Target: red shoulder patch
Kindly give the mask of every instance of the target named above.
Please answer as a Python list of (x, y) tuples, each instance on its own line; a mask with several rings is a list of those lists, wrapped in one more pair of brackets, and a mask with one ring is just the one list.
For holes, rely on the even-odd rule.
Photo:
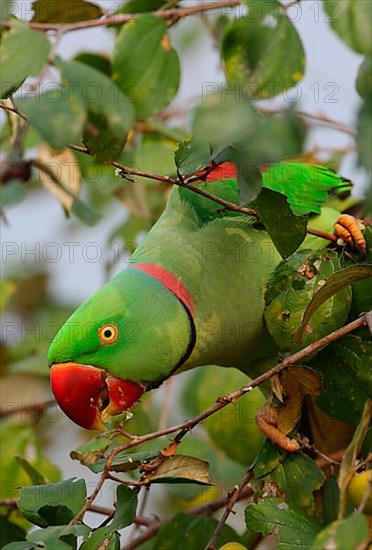
[(237, 172), (236, 165), (231, 162), (225, 162), (214, 169), (207, 177), (206, 181), (211, 182), (223, 179), (237, 178)]

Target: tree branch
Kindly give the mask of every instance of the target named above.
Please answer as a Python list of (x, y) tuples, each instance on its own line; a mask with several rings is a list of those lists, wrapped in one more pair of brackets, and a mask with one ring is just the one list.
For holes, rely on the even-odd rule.
[(111, 452), (106, 461), (106, 470), (109, 471), (116, 456), (121, 452), (150, 440), (156, 439), (178, 431), (176, 438), (177, 440), (198, 424), (219, 410), (234, 402), (245, 394), (282, 371), (297, 364), (327, 345), (337, 340), (343, 336), (357, 329), (367, 325), (367, 316), (372, 314), (371, 311), (326, 336), (309, 345), (278, 363), (272, 368), (256, 378), (248, 384), (219, 398), (213, 405), (198, 415), (186, 421), (170, 427), (140, 436), (127, 443), (117, 447)]
[[(139, 17), (142, 14), (129, 14), (120, 13), (94, 20), (77, 22), (69, 24), (63, 23), (29, 23), (28, 26), (30, 29), (42, 31), (56, 31), (64, 34), (68, 32), (106, 26), (118, 25), (122, 25)], [(211, 11), (237, 6), (241, 4), (241, 0), (224, 0), (224, 1), (205, 3), (190, 7), (159, 10), (152, 13), (153, 16), (174, 22), (186, 17), (205, 13)], [(11, 25), (10, 21), (0, 22), (0, 28), (10, 29)]]
[[(258, 218), (257, 212), (251, 209), (240, 206), (233, 203), (206, 191), (207, 190), (195, 186), (188, 182), (198, 181), (194, 175), (191, 176), (183, 181), (179, 179), (166, 176), (161, 176), (151, 173), (127, 167), (113, 160), (110, 164), (119, 170), (123, 176), (128, 175), (133, 175), (147, 179), (151, 179), (170, 185), (175, 185), (181, 187), (185, 187), (195, 193), (200, 195), (221, 205), (225, 210), (237, 212)], [(327, 240), (336, 243), (337, 241), (337, 237), (328, 233), (307, 227), (307, 233)], [(71, 144), (68, 148), (91, 156), (89, 150), (84, 147)]]
[(84, 505), (69, 523), (68, 525), (75, 525), (81, 521), (86, 511), (88, 511), (101, 490), (105, 482), (109, 477), (109, 471), (105, 469), (101, 475), (99, 480), (94, 490), (90, 496), (86, 501)]

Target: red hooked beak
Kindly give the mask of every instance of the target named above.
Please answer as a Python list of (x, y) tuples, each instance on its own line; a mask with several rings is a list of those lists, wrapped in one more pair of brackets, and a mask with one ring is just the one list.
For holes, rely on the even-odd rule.
[(109, 419), (109, 417), (123, 412), (139, 400), (144, 391), (144, 387), (136, 383), (114, 377), (102, 369), (88, 365), (83, 365), (70, 362), (66, 363), (53, 364), (50, 371), (51, 385), (53, 392), (60, 407), (69, 418), (82, 427), (88, 429), (106, 429), (102, 421)]

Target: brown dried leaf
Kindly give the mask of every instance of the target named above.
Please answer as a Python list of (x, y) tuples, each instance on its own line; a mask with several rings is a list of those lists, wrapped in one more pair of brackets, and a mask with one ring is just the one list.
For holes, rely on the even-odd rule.
[(163, 482), (172, 483), (188, 482), (206, 485), (210, 484), (210, 478), (208, 470), (209, 466), (209, 463), (198, 458), (179, 454), (172, 457), (165, 458), (157, 469), (145, 475), (144, 480), (146, 483), (155, 482), (159, 483)]
[(319, 376), (315, 371), (308, 367), (304, 366), (298, 366), (290, 371), (297, 379), (301, 386), (302, 391), (304, 395), (308, 395), (319, 396), (323, 390), (321, 378)]
[(274, 404), (273, 397), (266, 403), (259, 412), (256, 417), (257, 422), (261, 430), (272, 442), (287, 452), (293, 452), (298, 451), (300, 447), (297, 441), (286, 436), (297, 426), (300, 419), (303, 399), (304, 395), (308, 394), (316, 396), (320, 394), (322, 390), (322, 386), (319, 376), (313, 371), (307, 367), (298, 366), (298, 367), (282, 372), (278, 375), (272, 383), (273, 394), (280, 402)]
[(274, 376), (271, 380), (271, 388), (272, 392), (277, 399), (281, 402), (283, 403), (284, 400), (283, 395), (283, 388), (279, 374), (278, 376)]
[(258, 425), (261, 430), (270, 441), (282, 449), (287, 452), (297, 452), (300, 448), (299, 443), (294, 439), (289, 438), (277, 427), (278, 423), (278, 413), (279, 409), (271, 407), (271, 400), (269, 400), (260, 410), (257, 414), (256, 419)]
[(284, 403), (283, 407), (278, 408), (278, 421), (277, 426), (285, 435), (293, 430), (299, 422), (301, 414), (302, 401), (305, 394), (309, 394), (315, 396), (320, 395), (322, 388), (319, 376), (313, 371), (306, 367), (296, 367), (280, 374)]
[(161, 451), (161, 455), (164, 457), (170, 457), (174, 456), (177, 450), (178, 445), (176, 441), (173, 440), (166, 448)]

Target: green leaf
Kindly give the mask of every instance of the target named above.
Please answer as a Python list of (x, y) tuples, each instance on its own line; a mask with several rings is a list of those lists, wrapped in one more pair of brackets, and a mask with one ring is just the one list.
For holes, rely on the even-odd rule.
[(285, 494), (285, 502), (292, 508), (297, 508), (303, 511), (307, 515), (312, 517), (315, 513), (315, 505), (313, 493), (321, 487), (325, 479), (325, 477), (321, 469), (317, 466), (313, 460), (301, 454), (297, 453), (288, 456), (269, 474), (265, 478), (278, 484), (280, 491)]
[(205, 101), (196, 108), (193, 123), (193, 139), (196, 145), (201, 143), (204, 148), (210, 146), (214, 154), (219, 152), (231, 144), (242, 143), (247, 143), (254, 132), (258, 121), (256, 113), (250, 103), (242, 95), (234, 93), (229, 93), (229, 89), (224, 91), (225, 92), (206, 96)]
[(326, 482), (324, 485), (323, 498), (323, 523), (326, 525), (337, 519), (338, 515), (339, 499), (340, 491), (337, 482), (337, 477), (334, 473)]
[(118, 485), (116, 493), (116, 510), (112, 521), (108, 527), (113, 531), (122, 529), (133, 523), (136, 513), (138, 498), (136, 493), (128, 487), (124, 485)]
[(116, 40), (113, 61), (113, 77), (122, 91), (133, 101), (139, 119), (143, 120), (156, 113), (168, 105), (174, 97), (178, 89), (180, 78), (180, 68), (178, 56), (170, 43), (165, 20), (148, 15), (144, 15), (122, 26)]
[(358, 165), (364, 167), (368, 172), (372, 173), (372, 157), (370, 154), (370, 144), (372, 140), (372, 100), (369, 96), (361, 107), (358, 113), (357, 124), (357, 136), (356, 140), (357, 144)]
[(99, 162), (109, 162), (116, 159), (122, 151), (126, 141), (126, 137), (134, 121), (134, 110), (131, 102), (105, 74), (85, 64), (74, 61), (61, 64), (61, 71), (63, 79), (68, 88), (73, 89), (74, 96), (84, 103), (88, 113), (88, 120), (84, 132), (84, 142), (91, 153), (95, 155)]
[(46, 478), (23, 457), (21, 456), (15, 456), (16, 461), (17, 460), (29, 477), (33, 485), (41, 485), (47, 483), (47, 482)]
[(35, 0), (32, 5), (35, 12), (31, 22), (44, 23), (72, 23), (80, 21), (85, 21), (94, 19), (98, 19), (103, 15), (103, 11), (97, 4), (83, 0), (66, 0), (56, 3), (55, 0)]
[[(58, 480), (60, 476), (59, 471), (56, 467), (49, 462), (40, 449), (40, 443), (33, 427), (26, 421), (28, 418), (24, 416), (24, 411), (23, 407), (24, 403), (20, 402), (19, 404), (13, 403), (8, 404), (18, 408), (22, 416), (19, 423), (7, 421), (0, 424), (0, 461), (1, 465), (0, 474), (0, 482), (2, 486), (7, 488), (7, 498), (18, 498), (19, 494), (19, 488), (30, 484), (30, 479), (20, 464), (14, 457), (21, 454), (36, 470), (43, 472), (43, 475), (51, 480)], [(35, 417), (31, 412), (30, 420)], [(6, 410), (6, 403), (3, 404)]]
[(190, 136), (180, 143), (175, 153), (175, 163), (180, 174), (184, 177), (195, 174), (207, 166), (212, 161), (212, 155), (209, 146), (206, 144), (202, 144), (195, 142)]
[(258, 479), (268, 475), (279, 466), (281, 462), (285, 459), (287, 455), (277, 447), (271, 443), (268, 439), (266, 439), (257, 457), (253, 471), (256, 478)]
[(22, 514), (31, 522), (42, 527), (50, 525), (60, 525), (68, 522), (75, 516), (85, 503), (86, 497), (86, 485), (83, 479), (71, 478), (57, 483), (21, 488), (21, 497), (18, 503), (18, 507)]
[(254, 0), (246, 0), (249, 11), (247, 16), (232, 21), (226, 30), (222, 45), (222, 56), (229, 85), (236, 84), (240, 86), (245, 96), (255, 100), (272, 98), (279, 93), (288, 94), (288, 90), (297, 84), (303, 78), (305, 62), (305, 53), (297, 31), (286, 15), (280, 2), (273, 0), (258, 5)]
[(153, 132), (160, 136), (173, 141), (177, 143), (182, 141), (187, 137), (188, 133), (183, 127), (170, 127), (167, 123), (162, 121), (155, 117), (151, 117), (147, 120)]
[(74, 61), (85, 64), (103, 73), (109, 77), (111, 76), (112, 70), (111, 62), (110, 58), (102, 54), (86, 51), (88, 52), (82, 52), (75, 57)]
[[(372, 286), (370, 281), (368, 279), (352, 284), (352, 295), (351, 318), (356, 318), (362, 313), (372, 310)], [(364, 236), (366, 243), (366, 264), (372, 265), (372, 226), (367, 226), (364, 232)]]
[[(82, 464), (88, 467), (92, 472), (97, 473), (103, 471), (108, 456), (117, 444), (110, 439), (100, 436), (98, 436), (78, 447), (70, 453), (71, 458), (75, 460), (79, 460)], [(159, 456), (159, 451), (141, 451), (136, 453), (126, 454), (120, 453), (116, 455), (111, 465), (111, 471), (124, 472), (137, 469), (141, 464), (150, 461)]]
[(47, 61), (51, 45), (45, 33), (28, 29), (27, 25), (13, 19), (10, 31), (5, 32), (0, 45), (1, 69), (0, 91), (3, 98), (14, 92), (28, 76), (37, 76), (40, 72)]
[(76, 197), (71, 208), (71, 213), (75, 215), (78, 218), (84, 223), (89, 226), (93, 226), (97, 224), (101, 220), (102, 216), (101, 214), (81, 200)]
[(153, 483), (192, 483), (204, 485), (210, 485), (209, 467), (209, 463), (205, 461), (195, 457), (177, 454), (171, 457), (167, 457), (155, 471), (146, 475), (146, 481)]
[(76, 537), (81, 536), (87, 537), (90, 532), (90, 527), (83, 525), (63, 525), (59, 526), (52, 526), (42, 529), (38, 529), (28, 534), (27, 538), (28, 540), (37, 544), (42, 543), (43, 547), (47, 549), (60, 550), (71, 550), (71, 544), (63, 541), (62, 536), (66, 542), (66, 540), (72, 541), (73, 547), (76, 547)]
[(26, 188), (25, 183), (18, 180), (13, 180), (8, 182), (0, 187), (0, 204), (1, 208), (5, 208), (9, 206), (17, 203), (24, 199), (26, 195)]
[[(137, 148), (135, 152), (135, 163), (141, 170), (159, 175), (175, 176), (174, 155), (174, 146), (168, 141), (151, 139), (143, 142), (140, 147)], [(153, 181), (152, 179), (146, 178), (147, 182)]]
[(372, 265), (360, 264), (346, 268), (335, 273), (325, 281), (324, 285), (319, 288), (314, 295), (307, 307), (305, 311), (301, 325), (298, 331), (297, 338), (299, 342), (300, 342), (310, 320), (312, 316), (322, 304), (328, 300), (333, 296), (355, 282), (372, 277)]
[(251, 155), (249, 154), (245, 159), (243, 154), (240, 159), (238, 159), (236, 164), (237, 166), (238, 176), (239, 192), (240, 204), (246, 204), (256, 199), (256, 198), (260, 193), (262, 189), (262, 175), (256, 163), (250, 162)]
[(283, 258), (287, 258), (298, 249), (306, 236), (307, 222), (307, 218), (303, 216), (296, 216), (292, 211), (289, 205), (287, 197), (273, 190), (264, 188), (254, 202), (250, 205), (258, 214), (276, 248)]
[[(111, 439), (99, 435), (86, 442), (81, 445), (72, 451), (71, 450), (70, 457), (74, 460), (78, 460), (85, 466), (94, 467), (97, 462), (101, 460), (104, 456), (105, 451), (109, 448), (112, 443)], [(92, 471), (96, 473), (102, 470), (95, 471), (94, 468)]]
[(2, 550), (31, 550), (35, 549), (35, 547), (34, 543), (32, 543), (25, 541), (22, 541), (18, 542), (12, 542), (2, 547)]
[[(180, 547), (180, 541), (182, 541), (182, 550), (194, 550), (198, 548), (204, 548), (212, 535), (218, 524), (217, 520), (209, 517), (193, 517), (180, 513), (173, 517), (171, 522), (160, 529), (155, 539), (153, 548), (164, 550), (173, 550)], [(219, 547), (228, 542), (236, 541), (237, 542), (242, 542), (240, 538), (231, 527), (225, 526), (217, 540), (216, 546)]]
[(111, 531), (109, 527), (103, 527), (94, 531), (88, 539), (84, 541), (79, 550), (96, 550), (100, 548), (107, 550), (120, 550), (120, 537), (118, 533), (114, 531)]
[(320, 373), (324, 381), (325, 391), (316, 401), (320, 408), (329, 415), (349, 424), (357, 424), (367, 398), (372, 396), (372, 382), (370, 374), (371, 370), (372, 342), (355, 335), (347, 335), (332, 344), (320, 352), (309, 365)]
[(320, 526), (300, 511), (296, 509), (292, 509), (284, 502), (277, 498), (267, 498), (256, 504), (249, 505), (245, 510), (245, 516), (247, 529), (250, 534), (261, 533), (264, 537), (274, 532), (278, 538), (277, 550), (293, 550), (293, 548), (309, 548), (318, 532), (320, 531)]
[(358, 93), (363, 99), (367, 99), (367, 98), (372, 96), (372, 57), (365, 57), (359, 68), (356, 81), (356, 89)]
[(296, 334), (301, 323), (304, 311), (314, 295), (330, 276), (341, 269), (340, 259), (334, 251), (320, 251), (309, 255), (309, 251), (301, 250), (277, 266), (271, 277), (266, 295), (265, 319), (270, 333), (280, 349), (294, 351), (319, 339), (340, 327), (345, 321), (349, 311), (351, 300), (351, 291), (349, 287), (336, 294), (316, 311), (308, 328), (305, 333), (301, 347), (296, 341)]
[(154, 11), (158, 9), (167, 2), (165, 0), (128, 0), (124, 5), (120, 7), (119, 11), (125, 13), (134, 13), (149, 12)]
[(71, 91), (66, 88), (59, 88), (55, 87), (52, 91), (39, 96), (29, 96), (15, 99), (15, 103), (17, 107), (27, 118), (29, 123), (37, 130), (40, 135), (53, 149), (60, 150), (67, 146), (68, 144), (81, 141), (81, 135), (86, 117), (86, 111), (84, 105), (76, 95), (71, 96)]
[(276, 163), (285, 158), (295, 157), (297, 155), (301, 155), (306, 134), (306, 128), (303, 122), (293, 109), (289, 109), (279, 114), (272, 114), (261, 117), (255, 133), (254, 138), (249, 144), (249, 153), (258, 166)]
[(311, 547), (311, 550), (323, 550), (328, 548), (332, 548), (332, 550), (343, 550), (347, 548), (365, 548), (368, 544), (368, 523), (366, 518), (361, 512), (354, 512), (352, 515), (346, 518), (335, 521), (329, 525), (326, 526), (316, 537)]
[[(1, 511), (0, 520), (0, 546), (2, 549), (11, 543), (15, 544), (26, 544), (23, 542), (20, 543), (16, 541), (24, 541), (27, 532), (15, 523), (11, 521), (12, 517), (11, 513), (7, 518)], [(18, 518), (14, 518), (16, 522)]]
[(335, 2), (331, 0), (324, 0), (324, 8), (329, 18), (328, 20), (331, 27), (346, 44), (357, 52), (368, 56), (372, 56), (372, 35), (371, 31), (372, 23), (372, 10), (369, 2), (354, 0), (344, 0), (341, 2)]

